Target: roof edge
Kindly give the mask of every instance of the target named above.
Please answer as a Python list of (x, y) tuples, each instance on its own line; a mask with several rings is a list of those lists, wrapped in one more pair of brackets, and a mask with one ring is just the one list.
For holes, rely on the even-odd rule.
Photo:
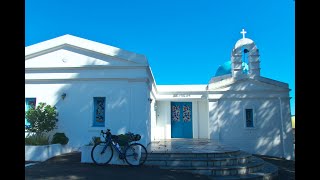
[(125, 50), (115, 47), (101, 43), (82, 38), (78, 37), (68, 34), (67, 34), (48, 40), (35, 44), (25, 47), (25, 57), (34, 55), (38, 53), (38, 55), (40, 55), (47, 52), (47, 50), (53, 50), (67, 44), (73, 46), (79, 47), (85, 49), (99, 53), (114, 57), (124, 59), (138, 63), (143, 64), (149, 64), (147, 59), (145, 55), (139, 54)]

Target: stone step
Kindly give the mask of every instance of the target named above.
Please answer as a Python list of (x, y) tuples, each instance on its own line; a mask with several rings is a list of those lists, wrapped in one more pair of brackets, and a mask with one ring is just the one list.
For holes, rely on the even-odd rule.
[(242, 175), (220, 176), (207, 176), (212, 180), (251, 180), (272, 180), (277, 179), (278, 175), (278, 167), (270, 163), (266, 162), (265, 162), (260, 170), (258, 171)]
[(256, 172), (262, 169), (264, 162), (263, 160), (259, 158), (253, 157), (251, 162), (242, 165), (224, 166), (212, 166), (214, 167), (206, 166), (160, 166), (161, 169), (167, 169), (179, 171), (190, 172), (196, 174), (208, 175), (219, 176), (241, 175)]
[(150, 157), (154, 157), (154, 158), (158, 157), (165, 158), (175, 158), (184, 157), (182, 158), (189, 157), (194, 157), (198, 158), (205, 157), (214, 158), (218, 158), (233, 157), (245, 152), (238, 150), (237, 151), (227, 152), (222, 152), (206, 153), (188, 152), (182, 153), (184, 152), (149, 152), (148, 154), (148, 158)]
[(158, 153), (148, 153), (148, 158), (157, 159), (169, 159), (186, 158), (197, 158), (202, 159), (207, 158), (205, 159), (210, 159), (214, 160), (214, 159), (218, 160), (228, 158), (234, 158), (239, 156), (250, 155), (250, 156), (252, 155), (246, 152), (241, 151), (236, 154), (220, 156), (218, 156), (208, 153), (171, 153), (164, 153), (166, 154)]
[(222, 158), (206, 157), (180, 157), (176, 158), (162, 157), (150, 157), (148, 156), (147, 160), (145, 163), (146, 165), (167, 166), (229, 166), (247, 163), (251, 161), (252, 155), (247, 153), (242, 153), (242, 154), (235, 156)]

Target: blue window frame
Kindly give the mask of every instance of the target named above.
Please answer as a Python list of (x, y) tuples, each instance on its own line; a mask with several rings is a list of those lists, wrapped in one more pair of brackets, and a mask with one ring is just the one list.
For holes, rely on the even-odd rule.
[(246, 119), (246, 127), (254, 127), (253, 116), (253, 109), (245, 109)]
[(105, 97), (94, 97), (94, 108), (93, 125), (91, 126), (96, 127), (105, 127)]
[[(25, 112), (26, 112), (31, 108), (35, 108), (36, 104), (36, 98), (26, 98), (25, 101)], [(26, 118), (25, 119), (25, 125), (27, 126), (31, 125), (30, 124)]]

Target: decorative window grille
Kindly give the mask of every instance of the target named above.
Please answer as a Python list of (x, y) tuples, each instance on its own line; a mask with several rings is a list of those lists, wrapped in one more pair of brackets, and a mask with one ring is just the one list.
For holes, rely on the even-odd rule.
[(94, 114), (93, 123), (93, 127), (104, 127), (105, 125), (105, 97), (94, 97)]
[(253, 114), (253, 109), (245, 109), (246, 124), (246, 127), (254, 127)]
[[(25, 112), (26, 112), (31, 108), (35, 108), (36, 104), (36, 98), (26, 98), (25, 101)], [(25, 126), (29, 126), (30, 124), (26, 118), (25, 119)]]

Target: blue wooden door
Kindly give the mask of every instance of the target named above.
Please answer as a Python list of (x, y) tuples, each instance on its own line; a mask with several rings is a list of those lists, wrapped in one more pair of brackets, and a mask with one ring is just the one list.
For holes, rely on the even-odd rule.
[(171, 137), (174, 138), (193, 138), (192, 133), (192, 103), (190, 102), (171, 102)]

